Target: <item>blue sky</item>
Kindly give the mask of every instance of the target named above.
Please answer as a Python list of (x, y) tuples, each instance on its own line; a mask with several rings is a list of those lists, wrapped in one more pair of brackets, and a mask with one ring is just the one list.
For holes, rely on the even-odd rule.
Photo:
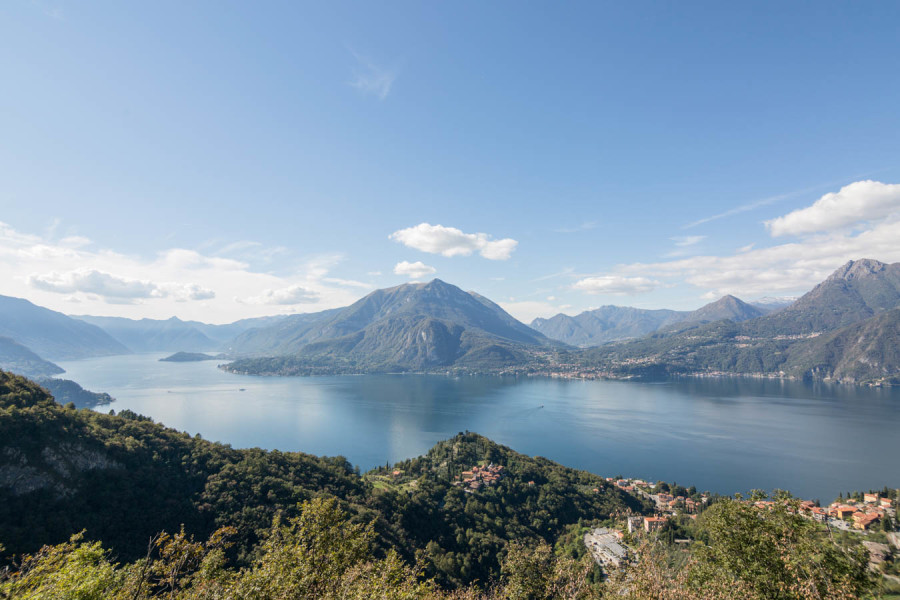
[(850, 257), (900, 261), (900, 85), (896, 75), (900, 44), (900, 5), (893, 3), (475, 3), (78, 2), (25, 0), (0, 5), (0, 291), (72, 314), (194, 318), (216, 322), (257, 315), (318, 310), (351, 302), (369, 290), (433, 276), (478, 291), (525, 320), (607, 304), (692, 309), (728, 292), (746, 299), (803, 293)]

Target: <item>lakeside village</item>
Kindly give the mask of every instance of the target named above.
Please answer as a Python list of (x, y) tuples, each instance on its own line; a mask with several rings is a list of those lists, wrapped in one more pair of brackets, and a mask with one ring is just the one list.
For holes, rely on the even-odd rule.
[[(675, 495), (669, 494), (668, 485), (661, 482), (654, 484), (638, 479), (607, 478), (607, 482), (628, 493), (655, 503), (657, 513), (653, 516), (635, 515), (624, 515), (624, 522), (615, 528), (605, 527), (596, 528), (584, 534), (584, 543), (599, 565), (618, 568), (625, 565), (632, 552), (630, 547), (639, 536), (666, 531), (670, 524), (680, 519), (694, 520), (711, 501), (709, 494)], [(877, 526), (886, 522), (892, 530), (897, 520), (897, 510), (900, 503), (900, 490), (891, 490), (888, 495), (873, 492), (860, 494), (859, 498), (841, 498), (826, 507), (819, 506), (817, 502), (806, 500), (799, 501), (798, 508), (800, 515), (838, 530), (865, 535)], [(873, 566), (882, 562), (894, 552), (889, 545), (868, 541), (862, 541), (871, 554)], [(775, 500), (746, 500), (761, 509), (771, 509), (777, 504)], [(900, 533), (892, 531), (885, 536), (895, 550), (900, 550)], [(673, 537), (674, 544), (689, 544), (690, 540)], [(666, 491), (659, 489), (664, 486)]]
[[(655, 505), (655, 515), (614, 514), (614, 525), (595, 528), (583, 534), (583, 542), (597, 564), (604, 568), (622, 568), (634, 555), (634, 548), (645, 535), (668, 535), (673, 545), (689, 545), (692, 540), (676, 537), (685, 521), (695, 520), (704, 509), (718, 499), (708, 494), (662, 482), (652, 483), (640, 479), (607, 477), (606, 483), (643, 500), (648, 500)], [(877, 570), (879, 564), (900, 555), (900, 532), (895, 530), (900, 499), (900, 489), (892, 490), (886, 489), (882, 492), (857, 493), (854, 497), (840, 498), (825, 508), (810, 500), (794, 500), (800, 515), (846, 534), (866, 536), (873, 530), (881, 532), (888, 543), (861, 541), (870, 553), (870, 568)], [(507, 475), (504, 466), (487, 463), (463, 470), (451, 484), (468, 494), (474, 494), (501, 481)], [(762, 509), (773, 509), (777, 500), (742, 500)], [(404, 470), (394, 470), (376, 485), (384, 485), (384, 479), (399, 482), (405, 479)], [(417, 481), (410, 481), (403, 484), (411, 489), (416, 487)], [(529, 488), (536, 485), (534, 481), (527, 481)], [(599, 487), (584, 491), (600, 492)]]

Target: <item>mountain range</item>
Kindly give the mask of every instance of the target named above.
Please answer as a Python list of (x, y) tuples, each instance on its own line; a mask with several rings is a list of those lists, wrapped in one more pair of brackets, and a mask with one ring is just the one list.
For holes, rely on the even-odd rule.
[(676, 323), (686, 316), (687, 312), (663, 309), (653, 310), (608, 305), (592, 310), (583, 312), (575, 316), (560, 314), (548, 319), (538, 318), (532, 321), (530, 326), (550, 338), (578, 347), (596, 346), (615, 341), (640, 337), (653, 332), (667, 325)]
[(210, 338), (191, 324), (174, 317), (167, 320), (142, 319), (138, 320), (124, 318), (82, 315), (75, 318), (99, 327), (131, 351), (140, 353), (145, 352), (167, 351), (176, 348), (187, 351), (203, 351), (217, 349), (222, 343)]
[(607, 305), (572, 317), (561, 313), (549, 319), (540, 318), (533, 320), (530, 326), (550, 338), (575, 346), (585, 348), (625, 340), (639, 338), (660, 330), (679, 330), (689, 326), (726, 319), (738, 322), (752, 319), (785, 307), (790, 302), (782, 299), (772, 299), (758, 304), (745, 302), (733, 296), (729, 295), (693, 311), (677, 311), (665, 309), (644, 309)]
[(231, 368), (240, 372), (302, 372), (312, 364), (359, 371), (416, 370), (454, 366), (468, 366), (474, 368), (494, 368), (519, 364), (536, 350), (558, 345), (540, 333), (521, 323), (487, 298), (436, 279), (427, 283), (413, 283), (375, 291), (346, 308), (283, 321), (272, 327), (252, 331), (236, 339), (231, 349), (233, 353), (291, 357), (290, 362), (280, 358), (236, 361)]
[[(74, 318), (99, 327), (116, 340), (133, 352), (163, 352), (175, 350), (193, 352), (215, 351), (227, 346), (232, 339), (251, 329), (273, 325), (290, 316), (276, 316), (245, 319), (228, 324), (209, 324), (196, 321), (183, 321), (174, 316), (165, 320), (149, 319), (145, 318), (139, 320), (117, 317), (79, 315)], [(291, 317), (302, 317), (306, 315), (294, 315)]]
[(37, 306), (25, 300), (0, 296), (0, 367), (35, 377), (56, 374), (62, 370), (47, 359), (61, 360), (135, 352), (221, 350), (235, 360), (225, 368), (238, 373), (294, 375), (308, 374), (429, 371), (548, 373), (568, 369), (583, 375), (620, 377), (683, 374), (747, 374), (821, 379), (860, 383), (900, 383), (900, 358), (896, 349), (900, 340), (900, 265), (864, 259), (848, 262), (801, 298), (785, 307), (778, 301), (754, 305), (728, 295), (693, 312), (606, 306), (572, 317), (561, 315), (524, 325), (487, 298), (436, 279), (427, 283), (412, 283), (374, 291), (347, 307), (306, 314), (248, 319), (222, 326), (189, 321), (82, 316), (75, 318)]
[(888, 264), (868, 259), (849, 262), (790, 306), (779, 311), (740, 322), (725, 320), (688, 327), (672, 332), (661, 331), (640, 339), (587, 350), (578, 357), (579, 364), (597, 369), (611, 375), (732, 374), (768, 375), (831, 380), (851, 383), (900, 384), (900, 354), (896, 351), (900, 338), (900, 263)]

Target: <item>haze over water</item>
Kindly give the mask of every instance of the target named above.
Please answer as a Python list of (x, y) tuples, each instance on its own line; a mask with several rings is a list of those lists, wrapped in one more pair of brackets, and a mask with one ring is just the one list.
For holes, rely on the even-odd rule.
[(567, 465), (607, 476), (622, 475), (669, 481), (726, 494), (757, 488), (784, 488), (799, 496), (829, 502), (841, 491), (900, 486), (897, 445), (900, 428), (900, 390), (743, 379), (689, 379), (657, 383), (401, 375), (277, 378), (238, 376), (217, 369), (215, 361), (192, 363), (157, 362), (162, 355), (129, 355), (58, 363), (68, 372), (63, 375), (94, 391), (108, 392), (118, 400), (98, 411), (130, 409), (175, 428), (238, 447), (259, 447), (324, 455), (343, 455), (363, 470), (423, 454), (436, 442), (466, 430), (478, 432), (519, 452), (543, 456)]

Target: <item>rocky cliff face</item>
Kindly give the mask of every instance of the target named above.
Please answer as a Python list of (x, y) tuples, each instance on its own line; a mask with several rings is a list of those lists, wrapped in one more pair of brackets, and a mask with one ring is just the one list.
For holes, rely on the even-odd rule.
[(57, 447), (44, 447), (37, 456), (28, 456), (20, 447), (8, 446), (0, 448), (0, 487), (8, 488), (14, 495), (19, 496), (39, 490), (47, 489), (57, 498), (63, 498), (73, 495), (76, 490), (72, 483), (75, 477), (84, 471), (114, 468), (121, 468), (121, 465), (109, 459), (103, 452), (89, 449), (77, 444), (62, 443)]

